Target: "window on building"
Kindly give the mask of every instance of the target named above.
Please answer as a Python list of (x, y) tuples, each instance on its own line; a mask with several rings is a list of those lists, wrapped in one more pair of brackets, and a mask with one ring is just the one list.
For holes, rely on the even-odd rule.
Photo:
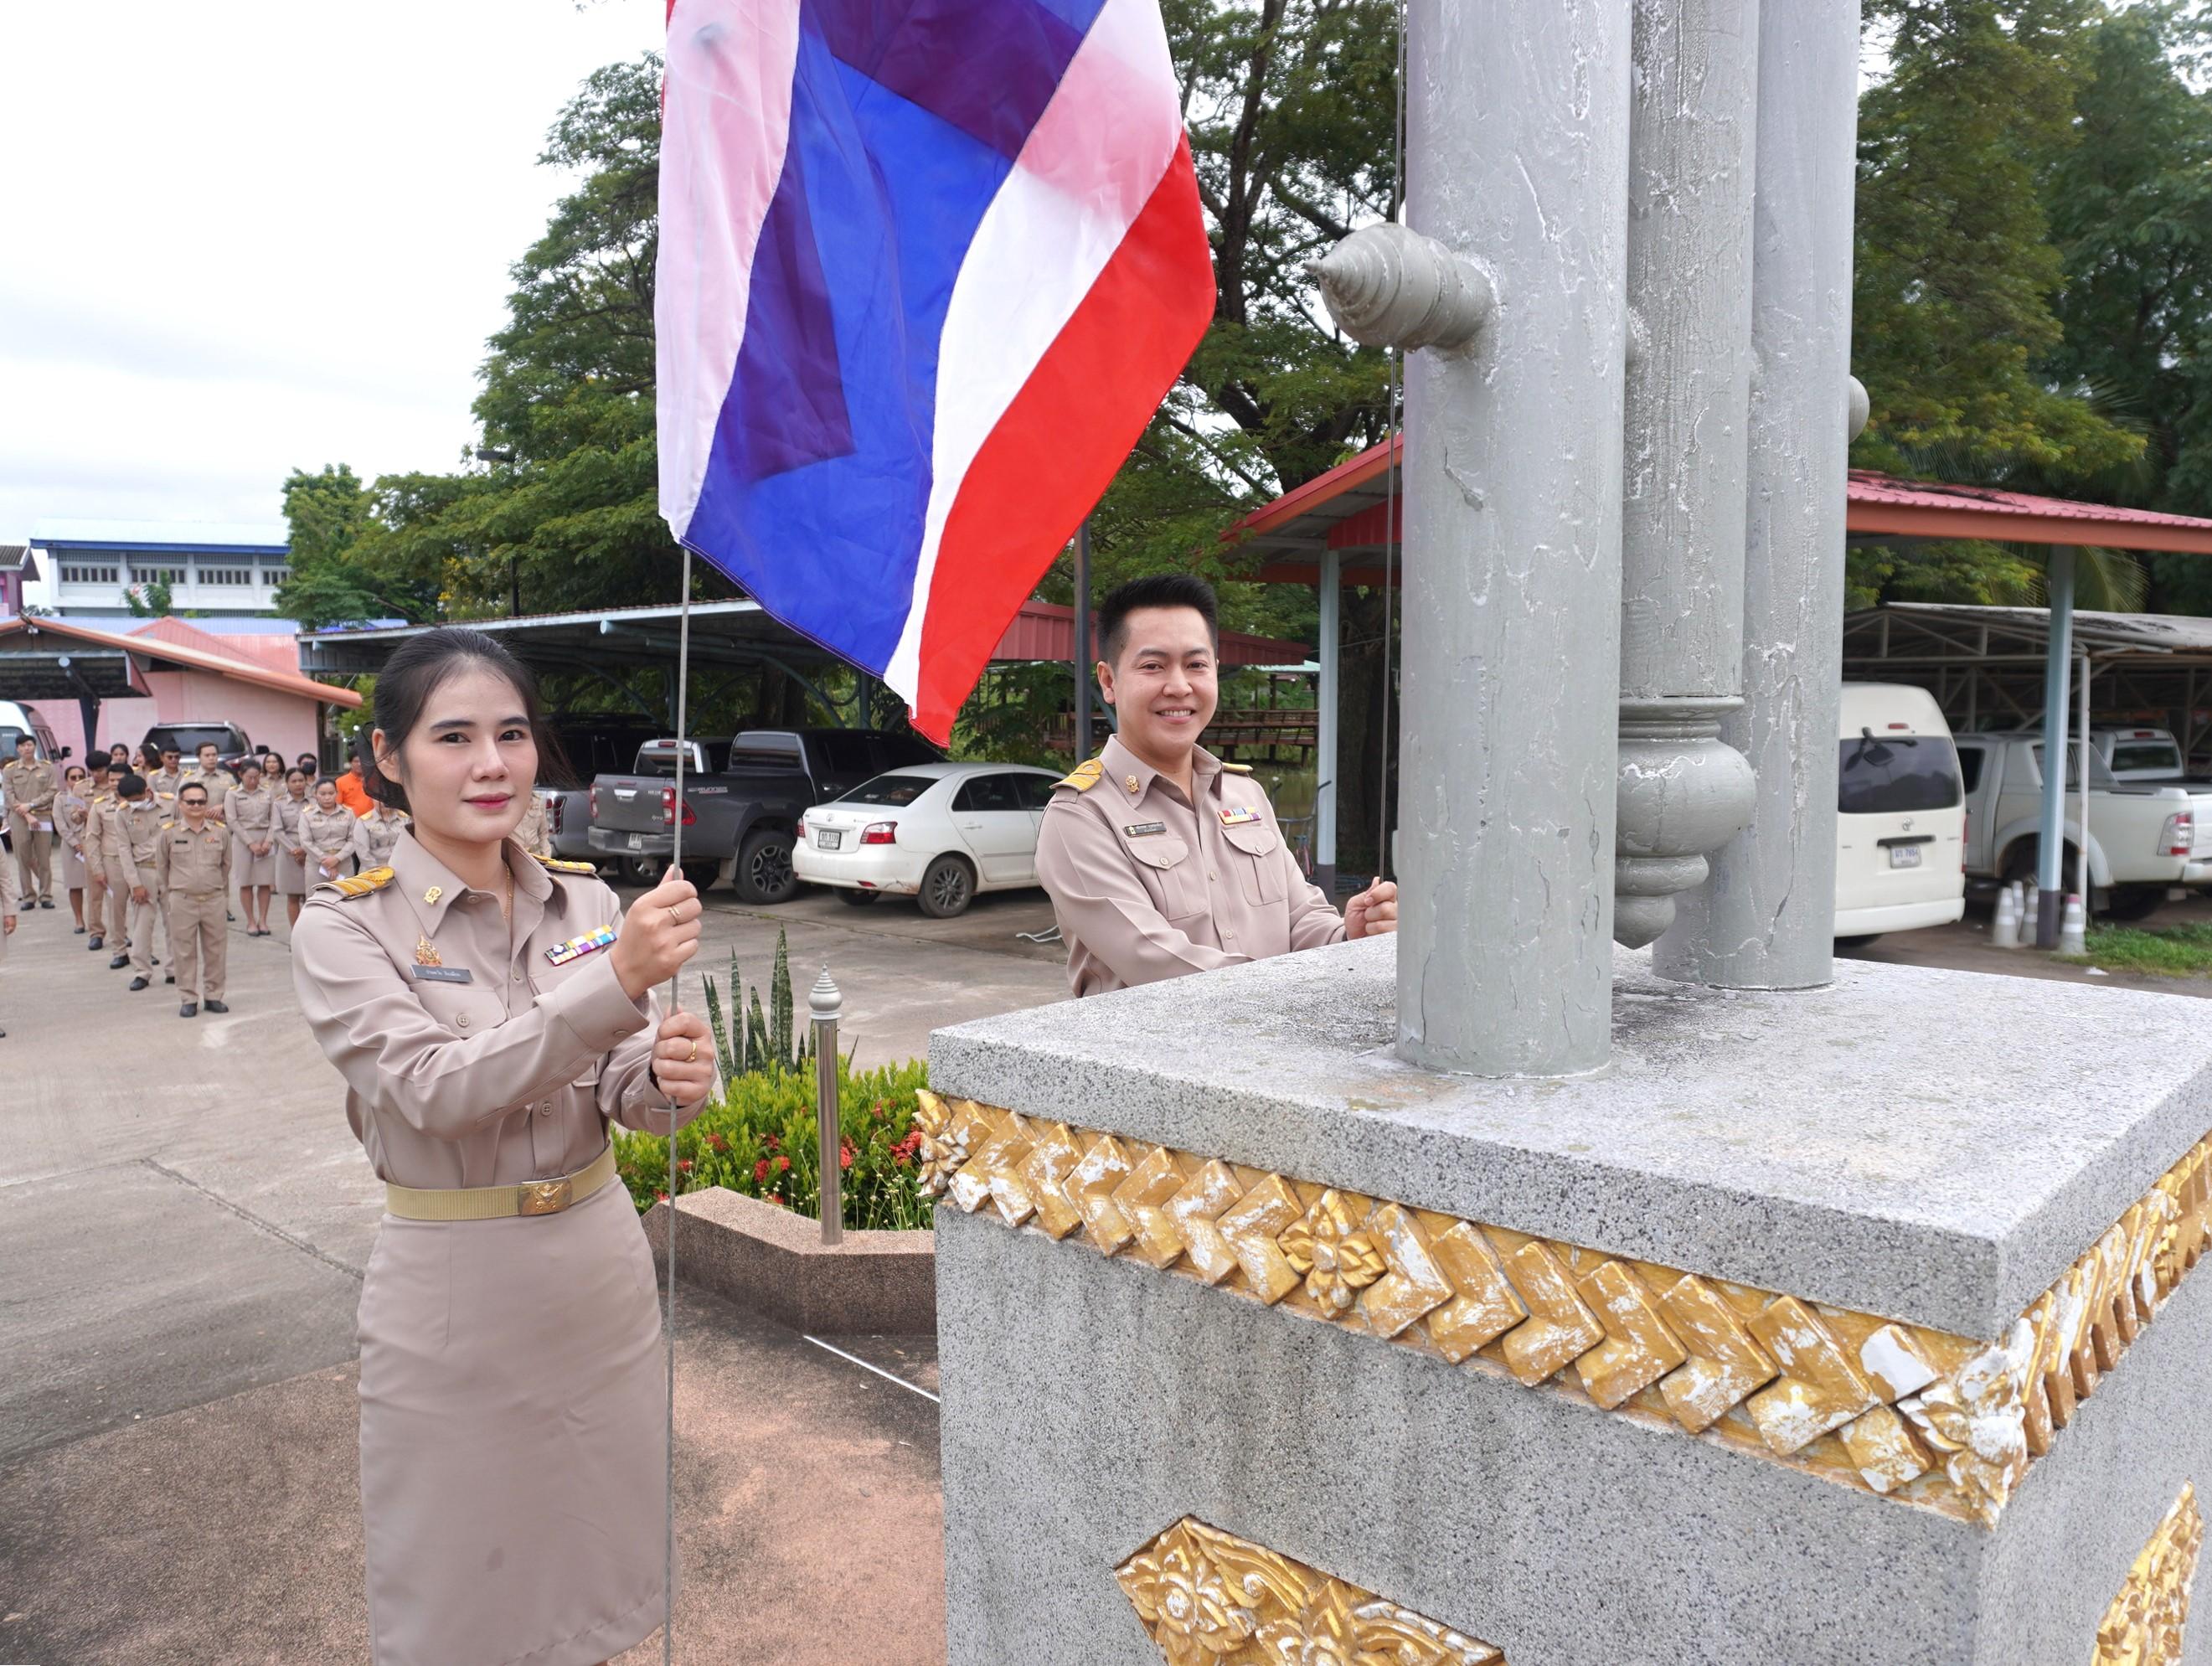
[(201, 581), (206, 585), (229, 587), (251, 587), (254, 581), (253, 569), (248, 568), (224, 568), (203, 569), (201, 574)]
[(134, 562), (131, 567), (131, 581), (135, 583), (157, 583), (175, 587), (185, 582), (186, 569), (180, 566), (142, 565)]
[(264, 569), (263, 576), (265, 583), (271, 586), (282, 585), (289, 581), (291, 575), (289, 567), (277, 566)]
[(60, 569), (60, 580), (64, 584), (112, 585), (118, 582), (118, 568), (113, 565), (89, 565), (64, 564)]

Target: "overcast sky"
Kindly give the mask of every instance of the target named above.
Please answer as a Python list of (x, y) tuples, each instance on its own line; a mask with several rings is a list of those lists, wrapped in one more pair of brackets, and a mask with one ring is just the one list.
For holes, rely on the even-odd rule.
[(365, 479), (389, 471), (450, 468), (476, 436), (470, 410), (485, 337), (503, 322), (507, 266), (540, 232), (567, 179), (535, 162), (550, 122), (591, 70), (659, 45), (664, 0), (379, 0), (372, 6), (252, 0), (112, 0), (96, 6), (13, 0), (0, 6), (0, 65), (6, 65), (6, 160), (0, 163), (0, 542), (20, 541), (40, 516), (198, 520), (276, 519), (286, 473), (344, 461)]

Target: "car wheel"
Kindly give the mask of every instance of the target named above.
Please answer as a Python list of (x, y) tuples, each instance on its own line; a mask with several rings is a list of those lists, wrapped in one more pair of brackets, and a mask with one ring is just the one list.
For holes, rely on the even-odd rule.
[(924, 873), (917, 899), (922, 914), (933, 918), (951, 918), (964, 911), (975, 897), (975, 876), (965, 859), (947, 854), (934, 860)]
[(840, 901), (848, 906), (860, 907), (873, 904), (878, 901), (883, 892), (851, 887), (832, 887)]
[(740, 848), (733, 875), (734, 888), (742, 900), (757, 905), (775, 904), (788, 899), (796, 891), (798, 883), (793, 866), (793, 841), (790, 833), (766, 829), (747, 836)]
[(711, 888), (719, 875), (720, 864), (712, 860), (686, 861), (683, 866), (683, 877), (692, 884), (702, 895)]
[(1877, 941), (1881, 933), (1869, 933), (1865, 934), (1838, 937), (1834, 940), (1835, 948), (1841, 951), (1849, 951), (1862, 948)]
[(619, 860), (617, 869), (619, 875), (628, 884), (648, 889), (659, 884), (662, 870), (647, 859), (625, 857)]

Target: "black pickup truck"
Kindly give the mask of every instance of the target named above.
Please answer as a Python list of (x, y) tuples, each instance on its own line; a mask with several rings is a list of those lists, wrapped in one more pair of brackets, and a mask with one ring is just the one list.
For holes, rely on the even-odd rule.
[(668, 864), (679, 813), (684, 829), (684, 871), (702, 889), (726, 879), (742, 899), (758, 905), (784, 901), (798, 889), (792, 866), (793, 843), (804, 812), (893, 768), (939, 758), (935, 750), (909, 733), (843, 729), (759, 730), (725, 739), (689, 741), (681, 806), (675, 792), (676, 741), (656, 739), (640, 747), (632, 775), (598, 775), (591, 786), (589, 848), (594, 860), (618, 860), (640, 882), (655, 881)]

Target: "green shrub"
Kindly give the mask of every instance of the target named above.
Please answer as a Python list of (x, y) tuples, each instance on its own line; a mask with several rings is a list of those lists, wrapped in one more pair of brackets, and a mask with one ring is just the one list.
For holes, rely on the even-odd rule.
[[(722, 1097), (678, 1134), (679, 1191), (718, 1185), (819, 1218), (815, 1072), (770, 1067), (727, 1079)], [(844, 1161), (842, 1175), (843, 1225), (854, 1230), (925, 1228), (931, 1225), (931, 1201), (919, 1189), (918, 1132), (913, 1128), (917, 1090), (927, 1085), (924, 1061), (858, 1071), (839, 1061), (839, 1116)], [(665, 1195), (669, 1159), (665, 1138), (617, 1128), (611, 1132), (620, 1174), (641, 1213)]]

